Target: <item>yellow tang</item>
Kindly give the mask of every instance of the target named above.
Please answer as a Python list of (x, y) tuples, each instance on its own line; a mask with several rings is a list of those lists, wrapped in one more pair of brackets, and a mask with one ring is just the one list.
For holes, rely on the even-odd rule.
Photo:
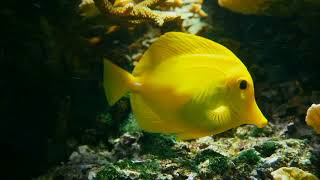
[(162, 36), (155, 42), (150, 47), (144, 54), (139, 62), (131, 74), (118, 67), (107, 60), (104, 60), (104, 87), (108, 102), (111, 106), (122, 97), (127, 91), (131, 91), (131, 105), (139, 125), (146, 131), (176, 134), (179, 139), (186, 140), (219, 133), (243, 124), (254, 124), (260, 128), (266, 125), (267, 121), (255, 103), (253, 81), (248, 71), (244, 65), (230, 50), (219, 44), (204, 38), (194, 35), (177, 32), (169, 32)]
[(222, 7), (224, 7), (234, 12), (236, 12), (244, 14), (264, 14), (266, 9), (268, 9), (273, 1), (267, 0), (218, 0), (218, 4)]

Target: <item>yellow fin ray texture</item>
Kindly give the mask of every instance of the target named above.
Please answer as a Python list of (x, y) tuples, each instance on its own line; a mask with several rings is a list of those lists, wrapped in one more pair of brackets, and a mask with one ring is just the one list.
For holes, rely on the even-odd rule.
[(153, 69), (160, 63), (171, 58), (176, 57), (181, 55), (194, 54), (211, 54), (228, 56), (235, 57), (233, 53), (225, 47), (219, 44), (212, 41), (199, 36), (178, 32), (169, 32), (160, 37), (155, 43), (153, 43), (150, 47), (145, 53), (138, 64), (135, 68), (133, 72), (133, 76), (140, 75), (145, 72)]

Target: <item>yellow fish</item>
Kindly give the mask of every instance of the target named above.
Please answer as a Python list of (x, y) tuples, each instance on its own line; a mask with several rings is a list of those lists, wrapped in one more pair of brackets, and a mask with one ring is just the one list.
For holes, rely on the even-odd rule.
[(222, 7), (226, 8), (234, 12), (236, 12), (244, 14), (264, 14), (264, 11), (268, 8), (269, 8), (272, 1), (266, 0), (218, 0), (218, 4)]
[(144, 54), (139, 62), (131, 74), (120, 68), (107, 60), (104, 60), (104, 87), (106, 96), (110, 105), (114, 105), (126, 92), (131, 91), (131, 105), (139, 125), (146, 131), (163, 133), (176, 134), (179, 139), (186, 140), (216, 134), (238, 126), (244, 124), (254, 124), (259, 127), (264, 127), (267, 123), (266, 119), (259, 109), (255, 101), (253, 82), (251, 77), (248, 71), (244, 65), (230, 50), (219, 44), (199, 36), (178, 32), (169, 32), (162, 36), (155, 42), (150, 47)]

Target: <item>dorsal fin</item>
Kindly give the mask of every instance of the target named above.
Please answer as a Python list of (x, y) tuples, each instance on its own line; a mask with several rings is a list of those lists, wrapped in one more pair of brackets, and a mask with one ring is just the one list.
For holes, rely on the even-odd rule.
[(191, 34), (184, 33), (180, 32), (170, 32), (163, 35), (155, 42), (151, 45), (149, 49), (145, 52), (143, 56), (133, 71), (133, 75), (138, 76), (146, 71), (150, 71), (160, 63), (173, 57), (182, 55), (193, 54), (208, 54), (230, 56), (236, 56), (232, 52), (225, 47), (219, 44), (205, 38)]

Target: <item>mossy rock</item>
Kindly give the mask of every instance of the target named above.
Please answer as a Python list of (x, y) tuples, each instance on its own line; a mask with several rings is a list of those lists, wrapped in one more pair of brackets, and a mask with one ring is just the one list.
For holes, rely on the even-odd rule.
[(252, 128), (251, 128), (248, 134), (250, 135), (248, 136), (257, 137), (267, 137), (271, 135), (272, 135), (273, 131), (272, 127), (267, 126), (263, 128), (259, 128), (255, 126)]
[(110, 180), (114, 180), (123, 179), (124, 178), (120, 171), (114, 166), (110, 164), (109, 164), (105, 166), (102, 170), (98, 172), (96, 177), (95, 180), (106, 180), (106, 179)]
[[(113, 165), (109, 164), (105, 166), (102, 170), (97, 173), (96, 180), (106, 180), (131, 179), (155, 179), (157, 175), (160, 171), (160, 166), (159, 162), (155, 160), (139, 161), (136, 162), (128, 159), (122, 159), (124, 160), (120, 160)], [(131, 176), (135, 176), (134, 178)]]
[(159, 171), (160, 173), (160, 166), (159, 161), (153, 160), (142, 161), (136, 162), (126, 159), (125, 160), (121, 160), (116, 163), (117, 166), (122, 169), (127, 169), (131, 170), (136, 171), (139, 173), (140, 173), (139, 178), (142, 179), (154, 179), (156, 176)]
[(250, 165), (255, 165), (259, 162), (261, 158), (259, 153), (253, 149), (249, 149), (249, 150), (242, 151), (238, 156), (239, 157), (236, 157), (234, 161), (238, 164), (240, 163), (244, 163)]
[(227, 172), (230, 166), (229, 163), (230, 162), (228, 158), (210, 149), (207, 149), (198, 154), (197, 155), (194, 160), (196, 164), (199, 164), (207, 160), (209, 161), (208, 168), (212, 173), (217, 174), (222, 174)]
[(160, 134), (154, 133), (143, 133), (145, 134), (141, 137), (140, 141), (142, 152), (143, 153), (147, 153), (152, 154), (158, 156), (162, 158), (173, 158), (177, 156), (177, 152), (173, 147), (175, 143), (175, 137), (173, 136)]
[(254, 147), (256, 151), (258, 151), (260, 153), (262, 157), (268, 157), (275, 153), (276, 150), (278, 149), (279, 145), (277, 142), (273, 141), (266, 141), (261, 144)]

